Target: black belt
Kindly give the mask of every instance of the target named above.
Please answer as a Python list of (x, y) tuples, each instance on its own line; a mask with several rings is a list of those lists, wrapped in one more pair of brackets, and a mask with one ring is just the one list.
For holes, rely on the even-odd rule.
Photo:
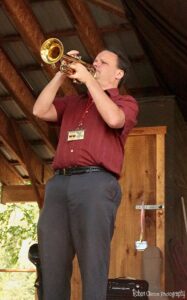
[(107, 172), (107, 170), (101, 167), (97, 166), (81, 166), (77, 167), (65, 168), (55, 170), (55, 174), (60, 175), (71, 176), (71, 175), (87, 173), (94, 172), (99, 172), (104, 171), (102, 172)]

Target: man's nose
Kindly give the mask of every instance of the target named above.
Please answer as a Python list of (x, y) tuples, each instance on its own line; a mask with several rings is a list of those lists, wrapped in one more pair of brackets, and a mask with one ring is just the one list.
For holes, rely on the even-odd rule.
[(96, 69), (97, 65), (97, 62), (94, 61), (93, 64), (93, 65)]
[(95, 69), (99, 68), (99, 62), (94, 62), (93, 65), (95, 68)]

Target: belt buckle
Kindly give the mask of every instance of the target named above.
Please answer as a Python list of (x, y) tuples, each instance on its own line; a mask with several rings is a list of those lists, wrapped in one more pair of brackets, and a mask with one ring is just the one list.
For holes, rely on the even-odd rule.
[(67, 175), (66, 168), (63, 168), (63, 175), (66, 176)]

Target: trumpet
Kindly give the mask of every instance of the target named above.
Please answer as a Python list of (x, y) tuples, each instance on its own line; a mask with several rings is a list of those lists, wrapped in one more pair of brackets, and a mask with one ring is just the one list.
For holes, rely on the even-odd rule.
[(95, 76), (95, 69), (92, 65), (87, 63), (82, 60), (80, 56), (73, 56), (66, 54), (64, 54), (64, 47), (62, 43), (59, 39), (55, 38), (50, 38), (45, 41), (44, 42), (41, 47), (40, 52), (41, 57), (44, 62), (53, 66), (58, 62), (60, 62), (60, 71), (66, 75), (70, 75), (74, 74), (75, 70), (70, 67), (70, 64), (75, 62), (76, 63), (78, 62), (85, 66), (90, 73), (94, 76)]

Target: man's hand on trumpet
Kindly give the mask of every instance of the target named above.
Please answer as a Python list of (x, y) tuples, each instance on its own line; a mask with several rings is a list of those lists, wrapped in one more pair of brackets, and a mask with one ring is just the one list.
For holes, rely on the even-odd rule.
[(72, 50), (68, 52), (67, 51), (67, 55), (77, 58), (75, 57), (79, 57), (79, 51), (77, 50)]
[(93, 76), (91, 74), (84, 65), (78, 62), (77, 62), (70, 64), (70, 68), (74, 70), (75, 72), (72, 74), (67, 76), (72, 79), (77, 80), (82, 83), (86, 84), (88, 80), (93, 79)]

